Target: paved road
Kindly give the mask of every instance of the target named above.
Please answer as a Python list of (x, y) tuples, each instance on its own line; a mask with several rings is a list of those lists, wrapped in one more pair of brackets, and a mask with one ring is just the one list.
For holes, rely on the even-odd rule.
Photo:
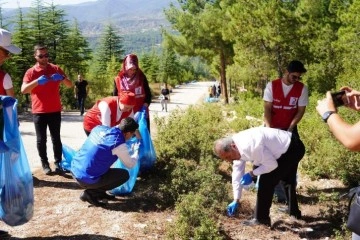
[[(167, 117), (175, 109), (184, 109), (190, 105), (202, 102), (205, 96), (208, 91), (208, 87), (214, 84), (214, 82), (197, 82), (179, 86), (178, 88), (174, 88), (171, 94), (171, 101), (168, 105), (168, 112), (162, 111), (159, 101), (156, 98), (150, 106), (150, 117), (154, 118), (156, 115), (160, 117)], [(63, 144), (65, 144), (75, 149), (79, 149), (85, 140), (86, 136), (83, 130), (82, 123), (83, 117), (77, 112), (64, 112), (62, 115), (61, 135)], [(40, 159), (39, 159), (36, 147), (36, 139), (34, 126), (30, 114), (27, 115), (19, 116), (20, 122), (20, 130), (31, 169), (34, 170), (41, 167)], [(51, 139), (48, 132), (48, 138), (47, 149), (49, 161), (53, 169), (53, 160), (54, 162)]]

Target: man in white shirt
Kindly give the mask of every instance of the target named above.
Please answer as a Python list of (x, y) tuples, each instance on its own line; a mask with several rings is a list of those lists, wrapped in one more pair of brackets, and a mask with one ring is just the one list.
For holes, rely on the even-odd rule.
[[(233, 136), (217, 140), (214, 144), (214, 151), (217, 156), (222, 159), (233, 163), (233, 169), (232, 180), (234, 195), (234, 201), (233, 203), (235, 211), (240, 200), (243, 185), (249, 185), (254, 177), (261, 175), (257, 195), (257, 200), (254, 217), (253, 219), (244, 222), (245, 225), (253, 225), (262, 224), (270, 226), (271, 222), (269, 215), (275, 186), (282, 180), (291, 185), (291, 197), (289, 205), (291, 215), (297, 218), (301, 218), (301, 214), (298, 205), (295, 187), (296, 175), (298, 164), (305, 152), (305, 147), (298, 137), (290, 132), (272, 128), (261, 127), (257, 127), (241, 131)], [(245, 175), (245, 161), (247, 161), (258, 167)]]

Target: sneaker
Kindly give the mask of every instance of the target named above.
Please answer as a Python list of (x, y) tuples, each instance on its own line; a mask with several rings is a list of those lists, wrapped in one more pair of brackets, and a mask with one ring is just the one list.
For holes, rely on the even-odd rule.
[(300, 220), (302, 217), (301, 211), (299, 210), (295, 212), (289, 214), (290, 216), (295, 218), (296, 219)]
[(66, 170), (61, 167), (60, 162), (56, 162), (54, 163), (55, 167), (55, 172), (59, 174), (68, 173), (71, 171)]
[(281, 206), (283, 207), (279, 207), (278, 210), (280, 212), (285, 213), (289, 213), (289, 207), (287, 206)]
[(43, 171), (45, 175), (50, 175), (52, 172), (51, 167), (50, 169), (49, 165), (45, 165), (44, 167), (43, 165)]
[(258, 220), (260, 219), (252, 218), (254, 219), (244, 221), (243, 224), (243, 225), (247, 226), (251, 226), (252, 228), (252, 226), (265, 225), (269, 227), (271, 226), (271, 220), (269, 219), (264, 219)]
[(115, 195), (112, 195), (105, 192), (104, 194), (97, 198), (101, 200), (107, 199), (105, 200), (114, 200), (116, 198)]
[(82, 201), (90, 203), (92, 205), (102, 207), (106, 205), (105, 203), (101, 202), (100, 202), (88, 193), (86, 189), (80, 196), (80, 200), (82, 200)]
[(9, 233), (6, 231), (0, 230), (0, 239), (4, 239), (8, 237), (10, 237)]

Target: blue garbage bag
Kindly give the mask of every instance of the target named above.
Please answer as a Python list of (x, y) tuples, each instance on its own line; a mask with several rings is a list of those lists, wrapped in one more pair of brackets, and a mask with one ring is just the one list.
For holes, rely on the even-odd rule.
[(0, 114), (1, 121), (0, 146), (0, 219), (10, 226), (17, 226), (28, 222), (33, 216), (34, 197), (33, 190), (33, 180), (31, 171), (26, 154), (18, 127), (17, 106), (17, 100), (8, 96), (0, 96), (2, 114)]
[(146, 109), (142, 109), (138, 118), (139, 130), (140, 133), (142, 138), (139, 150), (139, 154), (140, 170), (141, 172), (145, 172), (151, 169), (153, 166), (156, 160), (156, 154), (151, 137), (151, 136), (147, 127), (146, 116)]
[(62, 144), (62, 153), (63, 155), (61, 163), (60, 161), (60, 166), (63, 170), (70, 171), (71, 169), (71, 164), (74, 154), (75, 156), (76, 151), (70, 147), (65, 144)]
[[(115, 195), (119, 195), (128, 194), (132, 192), (133, 188), (135, 185), (138, 174), (140, 167), (140, 163), (138, 160), (137, 162), (133, 168), (128, 168), (124, 165), (120, 159), (119, 159), (114, 163), (113, 167), (115, 168), (119, 168), (128, 170), (130, 176), (129, 180), (120, 186), (111, 190), (111, 193)], [(134, 154), (133, 153), (133, 149), (132, 144), (137, 144), (139, 140), (134, 137), (135, 138), (132, 138), (126, 142), (129, 152), (130, 155)], [(140, 145), (139, 150), (141, 147), (141, 142)]]
[[(139, 125), (139, 131), (141, 135), (142, 139), (140, 141), (140, 145), (138, 150), (139, 152), (139, 158), (137, 164), (133, 168), (129, 169), (118, 159), (113, 167), (126, 169), (129, 171), (130, 179), (122, 185), (112, 190), (112, 194), (117, 195), (127, 194), (131, 193), (136, 182), (139, 171), (144, 172), (150, 170), (153, 166), (156, 160), (156, 154), (151, 137), (151, 136), (147, 127), (146, 116), (146, 109), (144, 106), (140, 111), (136, 113), (135, 119)], [(130, 140), (126, 142), (131, 155), (132, 144), (134, 144), (138, 141), (135, 137)]]

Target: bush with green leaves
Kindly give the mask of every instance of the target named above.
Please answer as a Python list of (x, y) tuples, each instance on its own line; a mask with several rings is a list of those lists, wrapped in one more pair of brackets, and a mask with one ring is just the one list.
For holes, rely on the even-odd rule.
[(180, 110), (173, 112), (171, 116), (167, 119), (159, 118), (154, 119), (157, 126), (157, 136), (154, 141), (155, 147), (157, 151), (157, 172), (163, 179), (162, 183), (159, 187), (163, 200), (168, 207), (174, 204), (177, 215), (176, 221), (170, 225), (168, 234), (170, 239), (221, 239), (218, 229), (217, 221), (219, 214), (222, 214), (229, 199), (228, 189), (229, 183), (224, 181), (222, 176), (219, 172), (219, 166), (220, 160), (215, 157), (213, 153), (213, 145), (215, 140), (225, 135), (230, 131), (228, 123), (224, 119), (221, 113), (221, 104), (205, 104), (200, 106), (190, 107), (186, 110)]
[(168, 162), (175, 158), (181, 158), (195, 160), (198, 164), (204, 157), (213, 156), (213, 142), (224, 135), (229, 132), (229, 125), (223, 118), (221, 111), (221, 106), (218, 104), (205, 104), (198, 107), (190, 107), (186, 110), (176, 110), (168, 119), (160, 118), (156, 118), (155, 123), (157, 126), (157, 136), (154, 142), (157, 152), (159, 162), (163, 161)]
[[(305, 173), (314, 178), (333, 178), (342, 180), (345, 184), (352, 185), (356, 185), (360, 180), (360, 168), (359, 153), (351, 152), (336, 140), (329, 130), (328, 126), (322, 121), (316, 110), (317, 100), (324, 98), (324, 95), (314, 94), (310, 98), (310, 102), (303, 118), (299, 125), (299, 133), (306, 149), (306, 154), (304, 158), (300, 163), (300, 167)], [(340, 107), (338, 110), (341, 116), (347, 121), (351, 123), (354, 123), (360, 120), (356, 112), (345, 108)]]
[(225, 239), (220, 232), (215, 219), (217, 219), (216, 213), (213, 209), (210, 201), (208, 200), (207, 196), (200, 193), (190, 193), (183, 196), (181, 200), (176, 207), (176, 211), (178, 215), (176, 221), (168, 226), (167, 237), (169, 239), (215, 239)]

